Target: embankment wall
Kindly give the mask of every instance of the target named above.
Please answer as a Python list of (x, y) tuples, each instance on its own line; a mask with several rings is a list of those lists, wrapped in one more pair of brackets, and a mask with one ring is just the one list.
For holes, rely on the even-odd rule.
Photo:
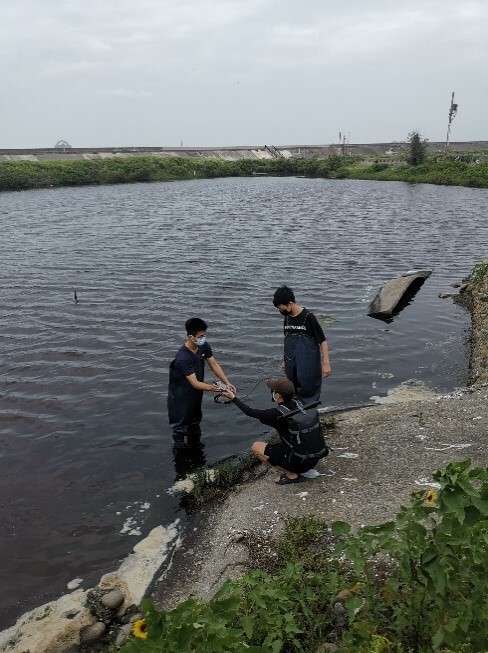
[[(277, 146), (269, 145), (210, 147), (131, 147), (75, 148), (0, 149), (0, 161), (10, 161), (25, 160), (34, 161), (57, 160), (84, 160), (134, 156), (183, 157), (216, 158), (226, 160), (290, 158), (317, 158), (322, 159), (334, 154), (373, 156), (377, 155), (400, 154), (408, 148), (408, 144), (404, 142), (357, 144), (293, 145)], [(488, 153), (488, 141), (469, 141), (467, 142), (451, 142), (450, 147), (451, 152), (481, 152)], [(445, 143), (439, 142), (428, 143), (428, 150), (432, 152), (444, 152)]]

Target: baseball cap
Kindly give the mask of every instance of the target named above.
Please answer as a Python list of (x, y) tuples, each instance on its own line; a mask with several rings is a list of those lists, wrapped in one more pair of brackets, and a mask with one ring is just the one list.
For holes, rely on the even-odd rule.
[(295, 394), (295, 388), (292, 382), (285, 378), (277, 378), (275, 379), (268, 379), (267, 384), (268, 388), (277, 392), (286, 400), (291, 399)]

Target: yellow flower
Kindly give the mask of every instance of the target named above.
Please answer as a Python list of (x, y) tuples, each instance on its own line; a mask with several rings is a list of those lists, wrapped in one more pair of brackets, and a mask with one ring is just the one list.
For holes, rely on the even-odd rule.
[(431, 489), (426, 492), (426, 493), (424, 497), (424, 505), (427, 507), (434, 507), (436, 503), (437, 499), (437, 494), (436, 490), (432, 489)]
[(147, 622), (143, 619), (138, 619), (140, 620), (135, 621), (133, 625), (132, 630), (133, 635), (139, 638), (146, 639), (148, 634)]

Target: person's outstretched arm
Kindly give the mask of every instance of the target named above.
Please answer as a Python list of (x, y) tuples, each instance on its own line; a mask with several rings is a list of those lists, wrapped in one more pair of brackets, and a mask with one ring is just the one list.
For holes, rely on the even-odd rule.
[(235, 389), (235, 387), (228, 379), (223, 370), (219, 364), (216, 360), (214, 356), (212, 356), (206, 359), (207, 362), (212, 371), (215, 375), (221, 381), (227, 386)]
[(198, 390), (206, 391), (219, 392), (219, 387), (214, 383), (209, 383), (203, 382), (198, 380), (195, 373), (193, 373), (185, 377), (192, 386), (193, 387)]
[(233, 402), (242, 412), (248, 416), (259, 420), (263, 424), (276, 428), (278, 421), (282, 416), (281, 412), (276, 408), (264, 409), (256, 409), (249, 406), (240, 400), (233, 392), (229, 391), (229, 392), (222, 393)]

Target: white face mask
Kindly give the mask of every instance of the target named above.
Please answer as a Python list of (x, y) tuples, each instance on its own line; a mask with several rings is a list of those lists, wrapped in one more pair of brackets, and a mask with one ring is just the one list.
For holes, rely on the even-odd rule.
[(192, 339), (195, 344), (199, 346), (202, 346), (206, 341), (206, 337), (204, 336), (197, 338), (193, 336), (192, 335)]

